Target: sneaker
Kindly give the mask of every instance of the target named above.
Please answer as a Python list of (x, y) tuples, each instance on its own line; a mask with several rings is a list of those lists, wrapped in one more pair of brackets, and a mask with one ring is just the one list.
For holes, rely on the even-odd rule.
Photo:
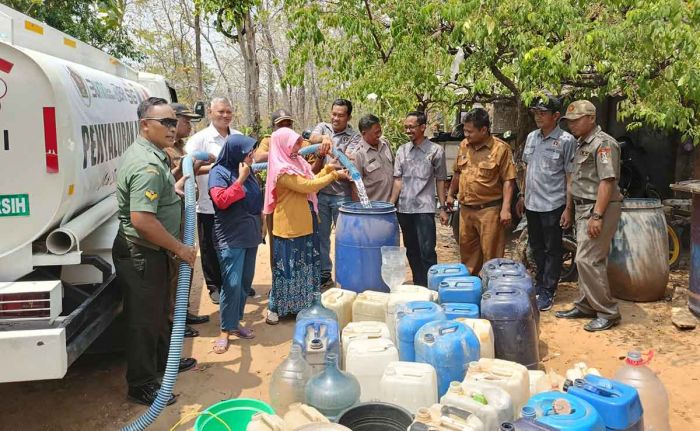
[(277, 313), (276, 312), (268, 311), (266, 319), (266, 323), (270, 325), (275, 325), (279, 323), (279, 317)]
[(217, 304), (218, 305), (220, 301), (220, 292), (217, 290), (213, 291), (212, 290), (209, 294), (211, 300), (213, 304)]
[(551, 309), (553, 305), (554, 301), (554, 294), (544, 291), (536, 296), (538, 309), (541, 311), (547, 311)]

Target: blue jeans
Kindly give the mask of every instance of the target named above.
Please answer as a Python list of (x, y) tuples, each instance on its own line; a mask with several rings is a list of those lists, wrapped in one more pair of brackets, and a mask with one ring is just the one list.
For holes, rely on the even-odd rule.
[(257, 247), (250, 248), (229, 248), (216, 250), (222, 274), (222, 282), (220, 296), (220, 318), (222, 331), (232, 331), (238, 329), (241, 318), (242, 319), (247, 298), (247, 293), (252, 287), (256, 261)]
[(347, 196), (343, 196), (331, 195), (323, 193), (318, 193), (318, 205), (320, 221), (319, 229), (321, 262), (321, 279), (324, 280), (331, 277), (333, 266), (330, 257), (330, 239), (331, 231), (337, 220), (340, 208), (343, 203), (351, 201), (351, 197)]

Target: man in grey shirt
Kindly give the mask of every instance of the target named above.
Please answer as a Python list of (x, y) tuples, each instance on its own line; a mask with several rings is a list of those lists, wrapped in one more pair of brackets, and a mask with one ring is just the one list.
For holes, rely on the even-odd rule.
[[(330, 236), (332, 227), (337, 221), (340, 206), (352, 199), (350, 182), (343, 180), (338, 180), (323, 188), (318, 194), (318, 205), (320, 222), (319, 228), (321, 263), (321, 288), (326, 289), (334, 286), (332, 275), (333, 266), (330, 257)], [(336, 99), (331, 106), (331, 123), (321, 122), (313, 130), (309, 140), (313, 144), (329, 144), (333, 150), (339, 150), (349, 156), (354, 152), (355, 145), (360, 141), (360, 136), (349, 124), (352, 112), (352, 103), (345, 99)], [(317, 158), (313, 166), (313, 171), (318, 172), (331, 160), (331, 156)]]
[(367, 196), (370, 201), (389, 201), (393, 187), (394, 158), (388, 141), (383, 138), (381, 125), (379, 118), (371, 114), (364, 116), (359, 120), (358, 125), (362, 138), (354, 154), (354, 163), (362, 178)]
[(427, 118), (425, 113), (416, 111), (408, 114), (404, 122), (405, 131), (411, 140), (399, 148), (395, 156), (394, 169), (394, 185), (390, 202), (397, 204), (397, 213), (409, 262), (413, 276), (413, 284), (427, 286), (427, 273), (429, 268), (437, 263), (436, 245), (435, 204), (436, 190), (440, 206), (440, 222), (447, 225), (448, 215), (445, 209), (445, 198), (446, 162), (443, 148), (427, 139), (425, 133)]
[(563, 229), (568, 229), (572, 222), (572, 202), (567, 197), (567, 189), (570, 184), (576, 140), (572, 135), (564, 131), (559, 126), (561, 102), (549, 94), (535, 102), (531, 109), (538, 129), (528, 135), (523, 154), (523, 160), (526, 165), (526, 170), (524, 186), (517, 204), (517, 209), (520, 215), (524, 212), (527, 218), (529, 245), (534, 255), (537, 268), (535, 279), (538, 308), (542, 311), (551, 310), (560, 275), (562, 255), (562, 239)]

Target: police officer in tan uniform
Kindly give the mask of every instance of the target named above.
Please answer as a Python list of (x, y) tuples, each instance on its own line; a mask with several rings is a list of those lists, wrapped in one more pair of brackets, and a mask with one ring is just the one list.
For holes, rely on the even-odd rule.
[(607, 274), (608, 253), (620, 218), (622, 197), (618, 185), (620, 173), (620, 147), (616, 140), (602, 131), (596, 123), (596, 108), (589, 100), (579, 100), (570, 104), (563, 119), (567, 119), (569, 130), (579, 141), (575, 152), (570, 191), (575, 207), (575, 214), (577, 241), (577, 253), (576, 260), (579, 276), (579, 286), (582, 295), (574, 304), (572, 309), (555, 313), (558, 318), (594, 318), (583, 327), (589, 332), (607, 330), (618, 324), (621, 318), (617, 303), (612, 297)]
[(460, 236), (459, 240), (461, 260), (469, 269), (472, 274), (478, 273), (484, 262), (497, 257), (503, 257), (505, 249), (505, 227), (511, 224), (511, 209), (516, 171), (512, 158), (512, 152), (508, 144), (490, 134), (490, 123), (488, 112), (481, 108), (475, 108), (468, 112), (463, 121), (465, 138), (460, 145), (460, 152), (454, 166), (454, 172), (446, 202), (447, 208), (451, 208), (457, 191), (460, 205)]

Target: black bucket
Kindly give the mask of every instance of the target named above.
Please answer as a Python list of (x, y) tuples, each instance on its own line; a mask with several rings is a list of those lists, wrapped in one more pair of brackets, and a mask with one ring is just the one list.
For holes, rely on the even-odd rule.
[(388, 403), (376, 402), (369, 402), (356, 405), (346, 410), (339, 416), (338, 423), (347, 427), (354, 431), (404, 431), (410, 426), (413, 421), (413, 417), (410, 412), (400, 406)]

